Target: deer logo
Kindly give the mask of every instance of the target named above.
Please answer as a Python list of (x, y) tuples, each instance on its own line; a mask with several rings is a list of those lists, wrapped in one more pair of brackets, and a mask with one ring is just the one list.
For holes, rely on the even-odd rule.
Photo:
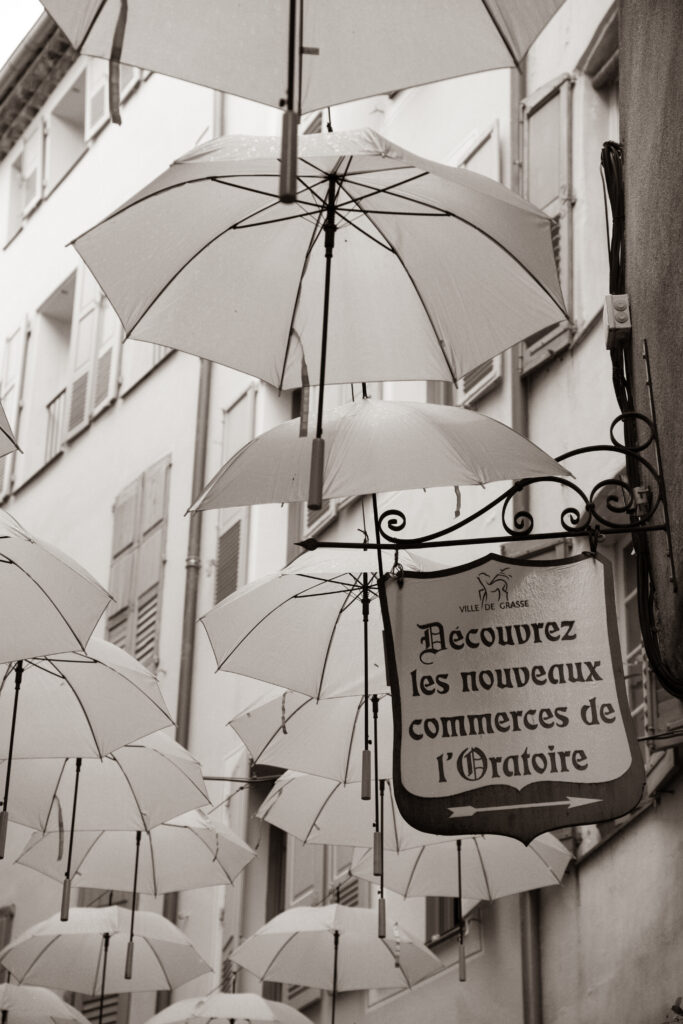
[(478, 573), (477, 579), (479, 586), (479, 595), (480, 603), (486, 602), (494, 593), (498, 601), (504, 600), (508, 600), (508, 585), (510, 578), (510, 571), (504, 567), (493, 576), (485, 572)]

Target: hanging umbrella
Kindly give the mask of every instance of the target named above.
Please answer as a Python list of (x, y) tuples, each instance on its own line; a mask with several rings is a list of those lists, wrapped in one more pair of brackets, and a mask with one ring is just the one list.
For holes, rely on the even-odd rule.
[[(304, 843), (366, 847), (375, 825), (375, 810), (360, 800), (360, 784), (352, 782), (344, 783), (334, 779), (288, 770), (274, 784), (270, 792), (257, 811), (257, 816), (272, 825), (295, 836)], [(389, 798), (384, 818), (384, 848), (393, 851), (420, 846), (428, 842), (440, 843), (446, 841), (444, 836), (429, 836), (413, 828), (400, 816), (391, 797), (390, 787), (386, 786)]]
[(0, 620), (3, 626), (0, 642), (0, 662), (8, 662), (24, 658), (65, 652), (84, 647), (109, 601), (111, 596), (81, 567), (61, 552), (24, 530), (12, 516), (0, 509)]
[(291, 908), (273, 918), (260, 928), (231, 954), (232, 960), (263, 980), (279, 981), (331, 990), (333, 999), (332, 1018), (333, 1023), (337, 991), (367, 988), (409, 988), (443, 968), (441, 961), (423, 944), (399, 926), (394, 926), (394, 941), (377, 937), (373, 911), (333, 904), (327, 906)]
[(234, 1024), (238, 1021), (242, 1024), (310, 1024), (310, 1019), (294, 1008), (284, 1003), (266, 999), (253, 993), (231, 993), (215, 992), (210, 995), (181, 1000), (176, 1002), (148, 1020), (146, 1024)]
[[(231, 720), (230, 725), (244, 743), (256, 763), (287, 768), (318, 775), (344, 782), (361, 780), (360, 753), (363, 746), (363, 727), (364, 701), (362, 697), (335, 697), (320, 701), (284, 690), (280, 697), (267, 698)], [(393, 733), (390, 696), (373, 695), (373, 704), (377, 709), (377, 737), (373, 747), (379, 756), (375, 778), (390, 777)]]
[(2, 405), (0, 403), (0, 458), (9, 454), (14, 451), (19, 450), (19, 448)]
[[(405, 896), (463, 896), (478, 900), (494, 900), (508, 895), (560, 883), (572, 856), (563, 844), (549, 832), (536, 837), (527, 847), (518, 840), (502, 835), (463, 836), (396, 851), (384, 850), (384, 883), (386, 887)], [(351, 868), (351, 875), (371, 881), (375, 880), (372, 850), (357, 850)], [(458, 859), (458, 843), (460, 847), (461, 889), (459, 884)]]
[[(479, 485), (492, 481), (554, 475), (570, 475), (568, 471), (531, 442), (502, 423), (465, 408), (414, 402), (382, 401), (368, 398), (337, 407), (323, 418), (323, 431), (326, 441), (321, 499), (348, 497), (379, 492), (451, 485)], [(248, 443), (219, 470), (192, 507), (192, 511), (263, 503), (301, 501), (307, 499), (312, 438), (302, 436), (299, 418), (276, 426)]]
[[(369, 130), (303, 137), (297, 169), (298, 191), (295, 205), (278, 203), (277, 139), (229, 135), (196, 148), (74, 243), (118, 314), (127, 335), (185, 350), (251, 374), (283, 389), (309, 382), (454, 379), (510, 346), (566, 319), (552, 247), (550, 218), (511, 191), (484, 176), (423, 160)], [(323, 466), (321, 386), (313, 451), (318, 465)]]
[(39, 984), (101, 997), (100, 1022), (102, 1017), (102, 1000), (106, 994), (149, 990), (153, 991), (173, 989), (210, 970), (183, 932), (160, 914), (140, 911), (136, 915), (138, 947), (135, 978), (126, 978), (124, 969), (130, 925), (130, 911), (120, 907), (109, 906), (101, 908), (74, 908), (68, 922), (61, 921), (57, 915), (33, 925), (0, 952), (0, 962), (11, 975), (23, 984)]
[(19, 986), (3, 982), (0, 986), (0, 1024), (70, 1024), (76, 1022), (87, 1024), (86, 1018), (72, 1006), (66, 1003), (53, 992), (48, 989), (37, 986)]
[[(252, 0), (246, 8), (239, 0), (204, 0), (201, 18), (197, 18), (194, 0), (80, 0), (42, 0), (73, 45), (89, 55), (111, 59), (110, 102), (113, 117), (118, 123), (118, 62), (168, 74), (285, 110), (283, 157), (296, 156), (296, 127), (300, 114), (334, 104), (489, 69), (517, 66), (530, 45), (561, 4), (560, 0), (476, 0), (451, 5), (435, 0), (407, 0), (397, 11), (393, 5), (347, 2), (342, 5), (310, 0)], [(282, 179), (286, 196), (291, 186), (287, 167)]]
[[(121, 746), (173, 723), (155, 678), (145, 667), (119, 648), (103, 640), (91, 639), (85, 651), (20, 660), (7, 666), (0, 682), (0, 751), (7, 753), (2, 811), (0, 817), (0, 859), (4, 854), (12, 763), (13, 758), (38, 757), (101, 757)], [(21, 714), (18, 714), (21, 694)]]
[(162, 733), (157, 733), (121, 747), (101, 759), (61, 758), (26, 759), (13, 786), (14, 799), (9, 813), (12, 820), (43, 832), (53, 828), (62, 831), (64, 822), (69, 823), (69, 830), (62, 900), (62, 917), (66, 920), (69, 910), (73, 848), (75, 829), (97, 830), (104, 829), (135, 831), (149, 829), (183, 812), (209, 803), (199, 764), (182, 746)]

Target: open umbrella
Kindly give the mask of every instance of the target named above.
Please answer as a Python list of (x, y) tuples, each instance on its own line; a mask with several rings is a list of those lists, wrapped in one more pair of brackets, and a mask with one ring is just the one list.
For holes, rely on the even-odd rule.
[(173, 724), (155, 677), (144, 666), (118, 647), (103, 640), (91, 639), (85, 651), (20, 660), (7, 666), (0, 682), (0, 751), (6, 758), (4, 793), (0, 818), (0, 858), (4, 855), (5, 840), (8, 818), (10, 780), (13, 758), (38, 757), (101, 757), (126, 743)]
[[(285, 109), (283, 160), (296, 154), (296, 124), (301, 113), (363, 97), (489, 69), (517, 66), (531, 44), (563, 0), (471, 0), (467, 3), (444, 3), (439, 0), (402, 0), (400, 6), (349, 0), (342, 5), (315, 0), (251, 0), (246, 7), (238, 0), (203, 0), (202, 17), (197, 19), (195, 0), (48, 0), (42, 1), (74, 45), (87, 54), (111, 59), (110, 100), (113, 116), (118, 122), (118, 62), (157, 71)], [(285, 195), (292, 188), (286, 166), (283, 181)]]
[(86, 1018), (72, 1006), (66, 1003), (50, 990), (39, 986), (19, 986), (3, 982), (0, 986), (0, 1024), (70, 1024), (74, 1022), (81, 1024), (87, 1024)]
[[(549, 218), (510, 190), (480, 175), (424, 160), (368, 130), (303, 137), (297, 167), (298, 192), (295, 204), (278, 203), (277, 139), (229, 135), (197, 147), (74, 243), (118, 314), (127, 335), (195, 353), (256, 376), (282, 389), (308, 382), (454, 379), (512, 345), (565, 319), (566, 313), (557, 277)], [(318, 466), (323, 463), (321, 386), (313, 451)]]
[(262, 979), (323, 988), (332, 991), (332, 1022), (334, 1022), (337, 991), (367, 988), (408, 988), (443, 968), (441, 962), (426, 946), (402, 928), (395, 926), (395, 941), (379, 938), (376, 932), (374, 913), (370, 910), (331, 904), (326, 906), (291, 908), (273, 918), (261, 927), (230, 955), (233, 961)]
[(5, 456), (18, 449), (18, 445), (12, 431), (5, 412), (0, 403), (0, 458)]
[[(325, 499), (363, 495), (379, 492), (451, 485), (476, 485), (493, 481), (553, 475), (570, 475), (566, 469), (520, 434), (500, 422), (465, 408), (414, 402), (383, 401), (367, 398), (340, 406), (323, 416), (323, 431), (326, 441), (321, 498)], [(282, 423), (247, 443), (219, 470), (192, 507), (197, 510), (287, 501), (301, 501), (307, 499), (312, 438), (301, 435), (300, 419)]]
[(186, 749), (162, 733), (157, 733), (121, 747), (99, 760), (92, 758), (58, 758), (26, 759), (14, 784), (14, 799), (9, 813), (12, 820), (43, 832), (53, 828), (62, 831), (64, 822), (69, 822), (69, 829), (62, 900), (62, 918), (66, 920), (69, 910), (74, 835), (76, 829), (96, 830), (105, 829), (134, 831), (149, 829), (183, 812), (209, 803), (199, 764)]
[(3, 626), (0, 642), (0, 662), (8, 662), (27, 657), (61, 653), (84, 647), (111, 597), (90, 574), (67, 556), (28, 532), (9, 514), (0, 509), (0, 620)]
[(67, 922), (61, 921), (57, 915), (31, 926), (0, 952), (0, 962), (13, 977), (26, 985), (39, 984), (100, 997), (100, 1023), (102, 1019), (103, 998), (108, 993), (173, 989), (210, 970), (183, 932), (160, 914), (140, 911), (137, 915), (138, 956), (134, 979), (126, 978), (124, 969), (130, 925), (130, 911), (120, 907), (110, 906), (101, 908), (75, 908)]
[(281, 1002), (266, 999), (254, 993), (231, 993), (215, 992), (210, 995), (181, 1000), (176, 1002), (148, 1020), (146, 1024), (234, 1024), (238, 1021), (242, 1024), (310, 1024), (310, 1019), (294, 1008)]

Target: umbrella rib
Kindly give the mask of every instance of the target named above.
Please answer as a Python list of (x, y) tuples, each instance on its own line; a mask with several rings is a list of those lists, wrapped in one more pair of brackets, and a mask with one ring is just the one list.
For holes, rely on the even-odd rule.
[(126, 771), (121, 763), (116, 756), (116, 751), (110, 755), (118, 766), (132, 795), (140, 816), (141, 826), (141, 830), (148, 831), (144, 813), (141, 808), (135, 791)]
[(416, 872), (419, 863), (426, 849), (426, 845), (424, 845), (418, 849), (416, 858), (410, 872), (405, 889), (405, 895), (407, 895)]
[[(451, 378), (454, 384), (457, 384), (456, 374), (454, 369), (451, 366), (445, 351), (445, 347), (442, 339), (440, 338), (429, 310), (413, 277), (402, 258), (390, 241), (376, 222), (367, 214), (369, 220), (391, 248), (402, 267), (408, 279), (411, 283), (424, 311), (430, 325)], [(365, 213), (360, 203), (347, 193), (356, 204), (361, 213)]]
[(267, 980), (266, 976), (268, 972), (282, 953), (288, 944), (295, 939), (298, 933), (294, 932), (286, 938), (285, 942), (281, 945), (265, 968), (263, 974), (257, 976), (262, 980)]
[(17, 562), (10, 558), (6, 560), (13, 565), (29, 579), (44, 595), (55, 610), (66, 626), (68, 630), (75, 639), (79, 649), (83, 651), (84, 647), (77, 635), (63, 613), (47, 591), (40, 583), (20, 566)]
[(153, 894), (155, 897), (159, 895), (157, 888), (157, 875), (155, 859), (155, 850), (153, 841), (151, 831), (147, 831), (148, 841), (150, 853), (150, 863), (152, 876)]
[(70, 690), (76, 702), (80, 707), (91, 734), (100, 760), (103, 756), (103, 750), (102, 750), (92, 722), (85, 706), (70, 680), (55, 666), (57, 676), (62, 678)]
[(331, 646), (334, 638), (339, 621), (341, 616), (348, 606), (349, 602), (349, 595), (346, 595), (337, 612), (328, 640), (320, 673), (318, 688), (316, 696), (316, 700), (320, 700), (323, 682), (331, 650)]
[[(477, 836), (472, 837), (480, 864), (489, 900), (494, 899), (492, 892), (487, 873), (478, 843)], [(462, 899), (462, 894), (460, 894), (460, 898)]]
[[(57, 793), (69, 758), (62, 759), (62, 765), (58, 775), (48, 809), (45, 824), (47, 826), (54, 803), (57, 798)], [(40, 830), (45, 834), (45, 828)]]
[(354, 716), (348, 746), (347, 744), (346, 761), (344, 772), (344, 781), (348, 779), (348, 774), (351, 757), (351, 750), (358, 723), (359, 717), (364, 705), (364, 698), (360, 698), (357, 703)]
[(137, 936), (139, 941), (141, 940), (145, 942), (148, 948), (153, 954), (158, 963), (167, 984), (169, 992), (174, 987), (171, 983), (163, 963), (156, 950), (152, 944), (151, 940), (143, 936)]
[(379, 245), (383, 248), (391, 252), (394, 252), (389, 245), (381, 240), (374, 237), (366, 230), (360, 227), (358, 223), (339, 211), (337, 211), (341, 220), (343, 220), (348, 226), (353, 228), (365, 236), (370, 240)]
[(108, 0), (100, 0), (97, 10), (93, 14), (89, 23), (86, 31), (78, 45), (79, 51), (84, 46), (87, 40), (107, 1)]
[[(27, 976), (36, 964), (48, 950), (58, 939), (60, 935), (56, 933), (50, 940), (40, 951), (38, 951), (35, 957), (24, 971), (20, 980), (23, 984), (23, 981)], [(16, 978), (18, 975), (14, 972), (12, 972)]]
[(519, 62), (515, 54), (512, 49), (510, 44), (500, 25), (491, 11), (489, 4), (489, 0), (482, 0), (482, 4), (497, 33), (502, 41), (513, 62), (513, 66), (519, 70)]
[(303, 841), (305, 843), (308, 841), (313, 830), (317, 825), (320, 816), (329, 802), (342, 784), (339, 780), (334, 780), (335, 784), (333, 788), (329, 793), (319, 808)]
[[(417, 173), (411, 173), (410, 176), (400, 181), (392, 183), (383, 187), (363, 185), (363, 182), (355, 183), (366, 190), (360, 198), (367, 200), (376, 196), (388, 194), (394, 194), (397, 199), (418, 203), (420, 201), (411, 197), (410, 200), (394, 191), (422, 178), (427, 176), (429, 172), (425, 171), (421, 171)], [(346, 193), (349, 197), (349, 202), (355, 205), (359, 201), (347, 191)], [(351, 177), (351, 173), (344, 176)]]
[[(282, 723), (276, 727), (276, 728), (262, 745), (256, 757), (256, 760), (264, 755), (269, 745), (275, 740), (282, 729)], [(292, 712), (284, 716), (285, 723), (288, 724), (294, 717), (297, 713), (314, 701), (314, 698), (308, 696), (304, 702), (296, 707)], [(284, 694), (295, 692), (285, 690)]]

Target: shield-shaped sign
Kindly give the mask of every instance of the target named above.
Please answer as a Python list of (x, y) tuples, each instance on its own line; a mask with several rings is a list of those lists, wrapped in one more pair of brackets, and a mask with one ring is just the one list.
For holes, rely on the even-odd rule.
[(627, 812), (637, 804), (643, 788), (644, 771), (625, 692), (610, 566), (604, 559), (587, 552), (568, 559), (537, 561), (491, 555), (459, 568), (429, 573), (407, 572), (384, 577), (381, 590), (388, 668), (394, 711), (394, 792), (405, 820), (422, 831), (444, 835), (493, 832), (528, 840), (552, 828), (611, 819)]

